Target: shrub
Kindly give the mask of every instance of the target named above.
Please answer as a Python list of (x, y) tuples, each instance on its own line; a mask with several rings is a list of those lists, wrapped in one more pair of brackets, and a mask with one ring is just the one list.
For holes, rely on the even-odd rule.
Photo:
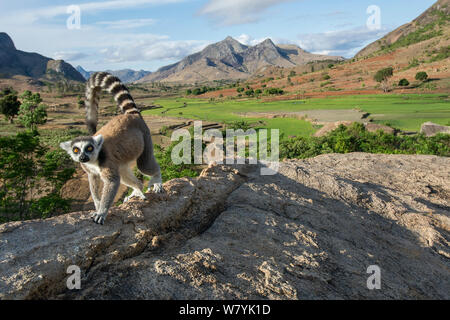
[(235, 130), (243, 129), (241, 130), (246, 131), (251, 128), (251, 127), (250, 123), (244, 120), (237, 120), (228, 125), (227, 128)]
[(418, 72), (415, 77), (416, 80), (424, 82), (425, 81), (429, 78), (428, 77), (427, 73), (422, 71), (423, 72)]
[(410, 84), (408, 80), (404, 78), (400, 80), (398, 84), (400, 86), (408, 86)]
[(247, 90), (246, 89), (245, 94), (248, 96), (253, 96), (254, 94), (254, 90), (251, 88)]
[[(172, 152), (173, 148), (179, 144), (182, 139), (181, 137), (178, 141), (173, 141), (171, 145), (167, 148), (163, 148), (156, 144), (154, 146), (155, 156), (161, 169), (161, 173), (163, 182), (176, 178), (189, 177), (195, 177), (199, 175), (202, 167), (197, 167), (190, 164), (174, 164), (172, 157)], [(191, 139), (190, 143), (191, 147), (191, 163), (194, 163), (194, 136), (191, 128)], [(206, 146), (203, 142), (202, 145), (202, 152)]]
[(281, 89), (279, 88), (268, 88), (264, 90), (263, 94), (266, 95), (281, 95), (285, 92)]
[(326, 153), (337, 153), (360, 152), (392, 154), (426, 154), (442, 156), (450, 156), (450, 135), (444, 134), (439, 134), (433, 137), (427, 137), (421, 134), (413, 136), (397, 136), (379, 131), (373, 133), (366, 131), (363, 124), (355, 123), (348, 127), (342, 125), (327, 135), (322, 137), (300, 137), (284, 140), (280, 142), (280, 156), (283, 158), (306, 158), (315, 156)]
[(19, 109), (18, 120), (27, 128), (36, 131), (37, 125), (44, 124), (47, 119), (46, 106), (41, 103), (42, 99), (39, 93), (32, 93), (27, 90), (21, 95), (22, 103)]
[(376, 81), (380, 83), (382, 87), (384, 92), (386, 92), (390, 89), (388, 87), (388, 83), (389, 79), (393, 76), (393, 69), (392, 67), (388, 67), (380, 70), (375, 74), (374, 79)]
[(13, 120), (16, 115), (18, 115), (20, 105), (20, 101), (18, 101), (17, 92), (16, 92), (11, 89), (4, 89), (0, 94), (0, 113), (4, 115), (7, 120), (11, 123), (13, 123)]

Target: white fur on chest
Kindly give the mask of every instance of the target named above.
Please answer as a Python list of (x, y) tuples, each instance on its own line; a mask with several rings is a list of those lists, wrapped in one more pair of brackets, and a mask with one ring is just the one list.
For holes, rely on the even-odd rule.
[(94, 162), (96, 163), (83, 163), (82, 165), (86, 172), (87, 169), (88, 173), (90, 173), (96, 175), (100, 175), (100, 168), (98, 164), (98, 162)]

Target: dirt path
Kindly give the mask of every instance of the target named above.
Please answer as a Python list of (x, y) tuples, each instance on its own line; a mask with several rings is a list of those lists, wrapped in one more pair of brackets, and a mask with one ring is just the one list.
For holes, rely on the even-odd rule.
[(336, 110), (308, 110), (292, 112), (280, 112), (276, 111), (270, 112), (256, 112), (238, 113), (239, 116), (254, 118), (266, 118), (270, 119), (277, 118), (296, 118), (300, 120), (306, 120), (317, 124), (320, 123), (342, 121), (355, 121), (362, 122), (366, 113), (359, 110), (353, 109), (340, 109)]

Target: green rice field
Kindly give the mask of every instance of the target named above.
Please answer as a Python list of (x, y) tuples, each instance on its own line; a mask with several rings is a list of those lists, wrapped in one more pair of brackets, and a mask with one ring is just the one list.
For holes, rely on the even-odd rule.
[(163, 108), (145, 111), (142, 113), (163, 116), (205, 120), (223, 123), (228, 123), (244, 119), (251, 123), (257, 123), (264, 128), (276, 128), (286, 135), (307, 136), (318, 130), (308, 121), (291, 118), (278, 118), (270, 119), (262, 117), (244, 117), (240, 114), (248, 112), (289, 112), (313, 110), (329, 110), (332, 117), (333, 110), (344, 110), (357, 109), (370, 114), (368, 118), (372, 118), (375, 123), (382, 123), (406, 131), (419, 131), (422, 122), (431, 121), (443, 125), (450, 125), (450, 104), (449, 95), (443, 94), (381, 94), (375, 95), (340, 96), (335, 97), (269, 102), (263, 102), (257, 99), (211, 101), (207, 99), (194, 98), (148, 99), (138, 102), (161, 105)]

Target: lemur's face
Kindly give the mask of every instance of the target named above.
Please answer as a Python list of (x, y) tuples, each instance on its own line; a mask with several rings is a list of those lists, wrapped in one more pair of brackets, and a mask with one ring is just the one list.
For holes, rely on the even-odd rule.
[(97, 161), (99, 153), (101, 149), (103, 143), (103, 139), (102, 135), (99, 135), (91, 137), (78, 137), (73, 140), (60, 143), (60, 147), (66, 151), (70, 155), (74, 161), (84, 163)]

